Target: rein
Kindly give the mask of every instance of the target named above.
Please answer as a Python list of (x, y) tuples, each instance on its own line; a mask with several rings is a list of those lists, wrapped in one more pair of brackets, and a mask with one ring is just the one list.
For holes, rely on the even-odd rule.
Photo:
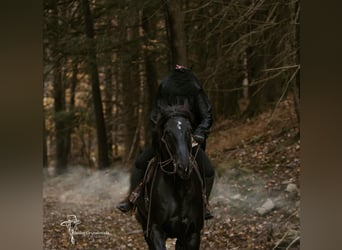
[[(177, 170), (177, 165), (175, 164), (175, 160), (172, 154), (168, 144), (164, 138), (164, 133), (162, 137), (161, 136), (161, 141), (163, 142), (168, 153), (170, 158), (168, 160), (162, 161), (159, 162), (160, 167), (163, 172), (167, 174), (175, 174)], [(193, 137), (192, 139), (192, 147), (196, 147), (197, 145), (197, 149), (196, 152), (194, 156), (190, 153), (190, 158), (191, 162), (193, 162), (197, 164), (195, 160), (196, 158), (200, 147), (198, 143), (194, 141)], [(173, 170), (169, 171), (164, 168), (171, 162), (173, 162)], [(190, 164), (190, 166), (193, 166), (193, 164)], [(190, 171), (191, 173), (191, 168)]]
[[(153, 166), (154, 161), (155, 163), (155, 158), (152, 158), (148, 165), (147, 170), (144, 177), (144, 182), (147, 182), (149, 178), (148, 176), (150, 175), (150, 169), (153, 173), (153, 177), (152, 175), (150, 191), (149, 193), (146, 185), (145, 187), (145, 200), (148, 211), (147, 216), (147, 225), (145, 234), (147, 238), (149, 235), (150, 227), (151, 213), (151, 209), (152, 193), (153, 193), (156, 176), (158, 169), (157, 165), (158, 166), (159, 164), (161, 170), (165, 173), (168, 174), (172, 174), (176, 173), (176, 168), (177, 168), (174, 163), (174, 173), (165, 170), (164, 167), (175, 159), (173, 159), (170, 154), (170, 159), (167, 160), (162, 162), (160, 161), (155, 165)], [(205, 192), (205, 187), (204, 183), (203, 178), (200, 173), (196, 159), (200, 146), (198, 144), (193, 146), (197, 146), (197, 149), (195, 155), (190, 154), (190, 167), (191, 167), (196, 170), (195, 171), (201, 184), (202, 189), (203, 203), (203, 207), (204, 209), (207, 204), (207, 202)], [(203, 221), (205, 216), (203, 212)], [(149, 197), (146, 196), (149, 194)]]
[[(172, 155), (168, 145), (164, 138), (164, 133), (161, 139), (161, 140), (165, 145), (167, 151), (170, 157), (168, 160), (162, 161), (159, 162), (160, 167), (163, 172), (167, 174), (175, 174), (177, 170), (177, 165), (176, 165), (174, 157)], [(171, 162), (173, 163), (173, 171), (169, 171), (164, 168)]]
[[(148, 237), (150, 232), (151, 216), (151, 208), (152, 194), (154, 189), (156, 177), (158, 169), (158, 166), (160, 166), (160, 170), (164, 173), (170, 175), (177, 173), (177, 165), (175, 160), (172, 154), (169, 146), (165, 138), (165, 131), (160, 140), (165, 146), (167, 152), (169, 156), (169, 159), (163, 161), (159, 160), (158, 162), (157, 158), (152, 158), (148, 165), (147, 170), (144, 177), (145, 184), (150, 178), (151, 182), (150, 191), (148, 193), (147, 186), (145, 186), (145, 203), (147, 207), (147, 224), (145, 234), (146, 237)], [(204, 208), (207, 204), (205, 194), (205, 185), (196, 160), (197, 155), (199, 151), (200, 145), (192, 139), (192, 144), (191, 149), (197, 146), (194, 156), (190, 151), (189, 157), (190, 161), (189, 177), (191, 174), (193, 168), (200, 182), (202, 190), (203, 202)], [(184, 114), (177, 113), (167, 117), (168, 120), (171, 117), (179, 115), (186, 117)], [(172, 162), (173, 167), (170, 171), (166, 168)], [(204, 218), (204, 212), (203, 214), (203, 220)], [(205, 209), (202, 210), (205, 211)]]

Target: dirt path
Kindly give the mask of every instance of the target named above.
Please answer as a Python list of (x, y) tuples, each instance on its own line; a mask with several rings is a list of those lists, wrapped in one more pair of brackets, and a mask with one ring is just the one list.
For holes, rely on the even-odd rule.
[[(284, 191), (289, 183), (285, 181), (280, 182), (270, 177), (270, 172), (267, 168), (257, 173), (235, 166), (231, 166), (216, 182), (211, 199), (211, 207), (215, 218), (206, 222), (202, 237), (201, 249), (272, 249), (279, 241), (279, 249), (284, 249), (299, 236), (299, 193), (291, 193)], [(44, 249), (146, 249), (141, 230), (133, 216), (123, 214), (114, 208), (119, 196), (115, 197), (103, 191), (102, 196), (97, 193), (101, 190), (96, 189), (94, 177), (90, 175), (84, 183), (91, 184), (86, 188), (94, 188), (92, 193), (82, 193), (78, 196), (73, 194), (80, 192), (81, 184), (69, 185), (63, 193), (62, 189), (59, 197), (48, 193), (44, 198)], [(81, 222), (78, 226), (78, 232), (90, 232), (86, 235), (75, 235), (76, 245), (72, 246), (70, 242), (70, 237), (67, 232), (67, 228), (60, 225), (63, 221), (67, 221), (67, 215), (76, 215)], [(275, 208), (263, 215), (259, 214), (256, 209), (267, 199), (272, 199), (275, 204)], [(290, 249), (299, 249), (298, 242)], [(290, 175), (285, 179), (290, 180), (294, 178)], [(92, 232), (102, 232), (102, 234), (92, 234)], [(169, 241), (170, 246), (174, 243)]]
[[(216, 165), (217, 177), (211, 198), (211, 207), (215, 218), (206, 222), (202, 234), (201, 249), (299, 249), (300, 237), (299, 225), (300, 199), (299, 184), (300, 164), (299, 158), (300, 144), (294, 116), (289, 105), (285, 103), (278, 111), (264, 114), (246, 123), (239, 125), (229, 121), (224, 121), (216, 125), (208, 142), (208, 154)], [(146, 244), (143, 238), (141, 228), (132, 216), (123, 214), (114, 208), (116, 203), (123, 197), (127, 190), (128, 178), (127, 173), (112, 169), (105, 172), (96, 172), (82, 168), (74, 168), (70, 173), (63, 176), (45, 178), (43, 194), (44, 198), (44, 223), (43, 227), (44, 239), (44, 249), (147, 249)], [(62, 221), (67, 221), (67, 215), (76, 215), (80, 222), (77, 226), (78, 235), (75, 235), (75, 245), (71, 244), (70, 237), (66, 227), (61, 225)], [(173, 250), (174, 241), (168, 239), (168, 246)]]

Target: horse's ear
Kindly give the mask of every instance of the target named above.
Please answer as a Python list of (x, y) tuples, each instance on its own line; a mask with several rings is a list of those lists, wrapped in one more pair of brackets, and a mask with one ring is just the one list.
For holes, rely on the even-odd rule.
[(164, 114), (165, 116), (166, 110), (166, 106), (162, 105), (160, 105), (159, 110), (158, 116), (159, 120)]
[(166, 102), (163, 100), (158, 103), (158, 108), (161, 114), (162, 113), (166, 111), (164, 110), (166, 110), (168, 106)]

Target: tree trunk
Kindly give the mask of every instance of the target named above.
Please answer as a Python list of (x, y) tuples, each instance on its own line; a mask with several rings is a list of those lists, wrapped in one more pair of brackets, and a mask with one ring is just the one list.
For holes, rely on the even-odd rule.
[(56, 0), (51, 2), (52, 9), (54, 18), (53, 22), (55, 29), (55, 36), (53, 50), (54, 65), (53, 72), (54, 99), (54, 110), (55, 132), (56, 154), (56, 173), (61, 174), (65, 172), (67, 168), (68, 150), (67, 152), (65, 131), (66, 127), (65, 120), (65, 96), (61, 70), (62, 68), (60, 52), (59, 53), (60, 47), (60, 34), (58, 20), (59, 16), (58, 5)]
[(72, 74), (70, 90), (71, 95), (70, 98), (70, 111), (72, 112), (74, 111), (75, 103), (75, 94), (77, 82), (78, 67), (78, 63), (77, 59), (74, 59), (72, 63), (73, 68), (72, 69)]
[(242, 75), (243, 73), (242, 88), (242, 97), (238, 100), (240, 112), (241, 114), (245, 112), (247, 109), (249, 102), (249, 96), (248, 92), (249, 88), (248, 71), (248, 66), (247, 53), (246, 50), (243, 54), (243, 61), (242, 65), (243, 69)]
[(96, 50), (94, 38), (94, 32), (93, 21), (91, 12), (88, 0), (83, 0), (82, 2), (85, 21), (85, 30), (88, 42), (88, 61), (90, 74), (91, 78), (92, 94), (94, 106), (96, 125), (98, 149), (98, 157), (97, 161), (99, 170), (105, 168), (109, 166), (108, 151), (105, 123), (103, 113), (102, 103), (101, 96), (99, 79), (97, 62), (96, 55)]
[(61, 70), (60, 71), (61, 66), (59, 62), (55, 63), (54, 76), (54, 100), (55, 122), (55, 126), (56, 148), (56, 163), (57, 173), (60, 174), (64, 173), (67, 168), (67, 164), (68, 154), (67, 149), (66, 126), (66, 118), (65, 113), (66, 115), (65, 104), (65, 97), (63, 85), (62, 81)]
[[(124, 32), (120, 33), (120, 40), (125, 41), (118, 53), (118, 57), (120, 58), (118, 74), (119, 75), (120, 91), (119, 102), (117, 102), (120, 108), (119, 114), (120, 118), (119, 130), (121, 138), (120, 139), (123, 144), (123, 160), (126, 164), (131, 160), (130, 157), (134, 155), (136, 151), (136, 142), (139, 142), (136, 139), (140, 137), (139, 130), (137, 130), (138, 115), (139, 111), (138, 107), (141, 93), (138, 64), (139, 64), (140, 49), (135, 46), (129, 46), (134, 42), (137, 37), (138, 25), (134, 25), (140, 18), (136, 16), (133, 18), (128, 19), (125, 17), (120, 18), (119, 25), (125, 28)], [(130, 54), (126, 52), (130, 50)]]
[[(258, 78), (260, 74), (260, 70), (262, 69), (263, 65), (263, 55), (260, 51), (260, 49), (254, 46), (252, 46), (247, 48), (246, 52), (247, 62), (248, 60), (247, 69), (248, 82), (251, 83)], [(248, 93), (249, 95), (249, 104), (247, 108), (243, 114), (244, 117), (251, 117), (258, 114), (262, 111), (262, 105), (265, 101), (265, 96), (263, 90), (259, 89), (261, 85), (257, 84), (258, 85), (251, 86)]]
[(71, 139), (71, 135), (73, 131), (75, 112), (75, 94), (77, 82), (78, 66), (78, 59), (75, 58), (72, 62), (72, 74), (70, 88), (70, 99), (69, 110), (68, 125), (66, 131), (66, 144), (67, 150), (69, 153), (69, 160), (72, 160)]
[[(139, 70), (134, 67), (137, 65), (130, 65), (130, 62), (134, 59), (130, 57), (129, 61), (122, 62), (122, 66), (123, 96), (123, 111), (124, 135), (125, 155), (124, 160), (127, 164), (130, 160), (137, 148), (137, 141), (136, 139), (139, 135), (137, 130), (138, 114), (138, 107), (137, 109), (139, 99), (140, 89), (139, 79), (136, 77)], [(130, 41), (130, 38), (127, 39)]]
[(110, 62), (112, 60), (108, 60), (108, 65), (106, 66), (105, 75), (105, 104), (106, 124), (107, 139), (108, 151), (108, 155), (110, 160), (114, 159), (113, 158), (112, 152), (113, 142), (112, 136), (113, 126), (113, 108), (112, 95), (113, 91), (112, 82), (112, 66)]
[(47, 135), (46, 124), (45, 120), (46, 118), (44, 110), (43, 112), (43, 168), (47, 168), (48, 166), (47, 145)]
[(121, 79), (120, 73), (119, 66), (116, 66), (115, 75), (116, 73), (116, 79), (114, 89), (114, 101), (115, 99), (114, 108), (114, 112), (113, 116), (115, 119), (115, 121), (113, 125), (113, 141), (114, 145), (113, 151), (115, 159), (119, 157), (119, 124), (120, 106), (119, 104), (120, 102), (119, 98), (120, 100), (121, 89), (120, 85)]
[(152, 134), (151, 135), (152, 127), (151, 129), (150, 113), (153, 107), (156, 94), (158, 88), (158, 84), (157, 73), (155, 62), (156, 56), (153, 45), (151, 45), (149, 41), (155, 38), (155, 30), (156, 24), (155, 19), (151, 18), (155, 10), (149, 6), (143, 9), (142, 22), (142, 26), (144, 31), (145, 39), (145, 47), (146, 45), (145, 54), (145, 67), (146, 75), (145, 98), (144, 117), (145, 139), (144, 137), (145, 144), (150, 143)]
[[(293, 12), (294, 18), (293, 18), (295, 25), (295, 35), (294, 44), (295, 44), (294, 48), (296, 51), (296, 57), (295, 61), (299, 68), (300, 66), (300, 49), (299, 51), (300, 45), (300, 24), (299, 26), (300, 18), (300, 4), (299, 0), (297, 0), (294, 5), (294, 14)], [(298, 123), (300, 123), (300, 67), (299, 69), (296, 76), (295, 81), (293, 84), (294, 99), (296, 116), (297, 116)], [(297, 15), (298, 12), (298, 17)]]
[(169, 36), (169, 40), (171, 51), (171, 63), (173, 67), (177, 64), (187, 66), (186, 40), (185, 32), (184, 27), (184, 15), (180, 7), (180, 2), (177, 0), (166, 0), (166, 11), (168, 31)]

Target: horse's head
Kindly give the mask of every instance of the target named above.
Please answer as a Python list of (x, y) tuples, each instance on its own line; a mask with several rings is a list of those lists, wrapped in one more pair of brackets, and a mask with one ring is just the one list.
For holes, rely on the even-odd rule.
[(170, 106), (172, 107), (167, 107), (161, 110), (161, 116), (159, 120), (159, 128), (160, 132), (159, 145), (166, 156), (165, 158), (168, 157), (170, 161), (172, 160), (174, 169), (179, 176), (183, 179), (187, 179), (190, 175), (191, 171), (190, 165), (191, 145), (192, 123), (191, 125), (192, 116), (190, 112), (186, 106)]

